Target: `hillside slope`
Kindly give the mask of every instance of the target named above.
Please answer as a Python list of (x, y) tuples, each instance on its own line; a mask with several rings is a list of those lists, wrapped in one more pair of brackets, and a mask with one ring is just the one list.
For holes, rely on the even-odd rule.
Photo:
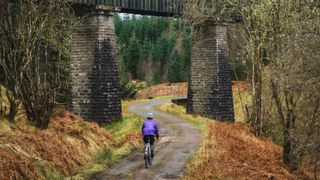
[(198, 159), (194, 163), (187, 174), (183, 179), (192, 179), (196, 178), (205, 179), (271, 179), (312, 179), (312, 174), (306, 171), (294, 172), (290, 172), (286, 165), (282, 162), (282, 148), (271, 141), (272, 140), (255, 137), (248, 127), (242, 124), (227, 124), (215, 122), (208, 125), (209, 130), (207, 135), (204, 139), (197, 155)]
[[(131, 125), (125, 124), (132, 130), (126, 132), (126, 134), (118, 138), (113, 135), (103, 128), (94, 123), (88, 122), (77, 116), (65, 110), (60, 110), (51, 120), (48, 129), (44, 130), (37, 129), (20, 120), (15, 124), (9, 123), (5, 121), (0, 121), (0, 179), (46, 179), (50, 177), (50, 179), (62, 179), (69, 176), (77, 175), (82, 178), (98, 171), (102, 171), (131, 150), (129, 148), (134, 148), (139, 146), (140, 135), (136, 128), (131, 127)], [(119, 123), (125, 122), (121, 120)]]
[[(186, 97), (187, 95), (188, 88), (188, 84), (187, 82), (184, 82), (180, 83), (164, 83), (151, 86), (138, 91), (136, 95), (136, 98), (151, 98), (161, 96), (171, 96)], [(249, 86), (249, 84), (243, 81), (232, 81), (232, 88), (233, 92), (243, 92), (248, 90)]]
[(191, 180), (196, 179), (246, 179), (250, 180), (271, 179), (312, 179), (313, 177), (311, 172), (304, 169), (298, 172), (290, 172), (286, 165), (282, 162), (282, 147), (275, 144), (269, 139), (254, 136), (254, 135), (245, 123), (235, 123), (231, 124), (218, 122), (213, 120), (196, 115), (188, 114), (185, 113), (185, 108), (171, 103), (167, 103), (157, 106), (159, 110), (173, 114), (193, 124), (202, 130), (203, 134), (201, 142), (197, 152), (187, 165), (183, 179)]

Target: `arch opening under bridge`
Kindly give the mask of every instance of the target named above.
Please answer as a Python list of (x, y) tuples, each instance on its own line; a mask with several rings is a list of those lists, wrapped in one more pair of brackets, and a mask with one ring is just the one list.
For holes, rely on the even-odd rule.
[[(108, 123), (121, 118), (120, 82), (118, 70), (118, 65), (115, 55), (116, 50), (115, 33), (112, 15), (117, 12), (130, 12), (136, 14), (160, 16), (175, 16), (180, 13), (181, 3), (178, 8), (172, 8), (168, 0), (103, 0), (73, 0), (72, 5), (78, 18), (72, 30), (72, 36), (73, 42), (71, 54), (71, 91), (69, 105), (70, 110), (86, 119), (100, 123)], [(192, 44), (191, 61), (190, 65), (187, 104), (187, 112), (194, 113), (221, 121), (234, 122), (234, 114), (230, 72), (227, 61), (228, 57), (227, 30), (228, 23), (216, 23), (212, 22), (204, 29), (194, 32), (192, 38)], [(160, 2), (170, 7), (162, 7)], [(140, 9), (146, 6), (148, 4), (148, 8)]]

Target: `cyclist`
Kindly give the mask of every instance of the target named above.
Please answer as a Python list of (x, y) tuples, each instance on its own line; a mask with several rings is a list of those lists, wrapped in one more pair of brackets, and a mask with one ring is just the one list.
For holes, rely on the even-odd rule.
[(155, 138), (153, 137), (156, 137), (158, 142), (159, 136), (157, 123), (153, 120), (154, 116), (154, 114), (152, 113), (148, 113), (147, 118), (144, 122), (141, 128), (141, 131), (143, 136), (143, 140), (145, 144), (149, 142), (148, 141), (149, 139), (151, 150), (151, 156), (153, 159), (154, 149), (154, 144)]

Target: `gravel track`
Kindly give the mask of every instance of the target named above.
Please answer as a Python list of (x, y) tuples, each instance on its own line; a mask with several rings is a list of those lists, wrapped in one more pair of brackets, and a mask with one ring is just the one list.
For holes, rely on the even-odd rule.
[(177, 179), (183, 175), (183, 171), (185, 164), (188, 159), (195, 151), (201, 136), (200, 131), (192, 125), (170, 114), (158, 111), (154, 107), (163, 103), (171, 101), (168, 99), (164, 100), (151, 100), (147, 102), (140, 103), (129, 106), (127, 110), (140, 116), (145, 117), (148, 112), (155, 112), (155, 120), (158, 124), (159, 128), (160, 140), (155, 145), (155, 157), (152, 166), (148, 169), (144, 168), (143, 149), (135, 151), (107, 171), (96, 176), (92, 179), (108, 179), (112, 180), (117, 179), (121, 179), (148, 180), (153, 179), (157, 180), (164, 179)]

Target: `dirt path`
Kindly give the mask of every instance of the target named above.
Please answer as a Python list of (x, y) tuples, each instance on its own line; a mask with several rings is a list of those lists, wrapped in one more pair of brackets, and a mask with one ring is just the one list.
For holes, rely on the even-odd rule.
[(160, 128), (160, 140), (155, 147), (155, 156), (152, 167), (145, 170), (142, 150), (134, 152), (126, 158), (122, 160), (112, 168), (96, 177), (93, 179), (132, 179), (136, 180), (147, 179), (178, 179), (182, 174), (185, 163), (195, 150), (201, 136), (198, 129), (174, 116), (155, 110), (154, 106), (170, 101), (168, 100), (153, 100), (129, 106), (127, 110), (144, 117), (149, 112), (155, 112), (155, 119)]

